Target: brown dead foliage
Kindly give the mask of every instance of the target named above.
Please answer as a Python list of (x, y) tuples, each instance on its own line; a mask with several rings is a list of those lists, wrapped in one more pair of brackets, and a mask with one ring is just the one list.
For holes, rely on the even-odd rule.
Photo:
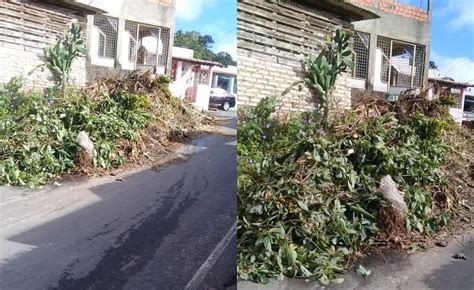
[(174, 97), (167, 87), (171, 80), (166, 76), (155, 76), (149, 71), (144, 72), (134, 71), (123, 77), (111, 77), (98, 79), (84, 88), (84, 92), (92, 98), (97, 98), (103, 95), (113, 95), (122, 91), (130, 94), (134, 94), (146, 96), (149, 101), (150, 105), (149, 111), (155, 116), (155, 120), (139, 133), (139, 140), (134, 142), (122, 140), (117, 143), (118, 155), (125, 157), (126, 161), (139, 162), (142, 158), (144, 153), (158, 153), (166, 151), (166, 147), (172, 146), (176, 142), (180, 143), (184, 142), (190, 137), (198, 133), (205, 124), (214, 124), (215, 120), (210, 116), (200, 112), (193, 108), (191, 104), (183, 100)]
[(389, 206), (380, 209), (377, 218), (377, 226), (381, 229), (383, 229), (382, 234), (378, 237), (379, 241), (384, 241), (391, 245), (395, 247), (399, 247), (404, 248), (406, 241), (411, 239), (409, 234), (405, 226), (405, 218), (398, 213), (393, 207)]
[(380, 117), (389, 114), (395, 114), (395, 117), (402, 123), (415, 113), (420, 113), (429, 117), (439, 117), (445, 119), (447, 119), (449, 115), (448, 107), (457, 103), (455, 101), (452, 97), (445, 97), (432, 100), (428, 99), (427, 91), (423, 91), (419, 93), (415, 92), (411, 89), (400, 94), (396, 101), (389, 101), (374, 95), (369, 92), (364, 93), (358, 102), (353, 106), (352, 110), (358, 117), (354, 125), (356, 125), (369, 119)]

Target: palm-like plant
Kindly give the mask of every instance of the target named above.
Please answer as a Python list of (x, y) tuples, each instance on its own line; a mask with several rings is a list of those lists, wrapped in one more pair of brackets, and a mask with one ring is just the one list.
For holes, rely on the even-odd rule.
[(86, 46), (84, 41), (81, 36), (81, 26), (76, 23), (72, 23), (68, 30), (65, 31), (63, 38), (59, 39), (56, 43), (49, 46), (45, 50), (45, 64), (51, 71), (56, 78), (58, 87), (60, 87), (62, 93), (64, 96), (65, 88), (69, 81), (69, 76), (73, 60), (78, 56), (80, 56), (86, 53)]
[(324, 126), (327, 127), (328, 125), (329, 108), (333, 99), (334, 86), (338, 75), (343, 72), (348, 68), (353, 66), (352, 56), (352, 52), (349, 46), (350, 34), (338, 29), (333, 37), (328, 42), (327, 47), (322, 50), (318, 56), (306, 59), (305, 64), (307, 68), (307, 74), (303, 82), (310, 88), (312, 89), (322, 105), (323, 111), (322, 121)]

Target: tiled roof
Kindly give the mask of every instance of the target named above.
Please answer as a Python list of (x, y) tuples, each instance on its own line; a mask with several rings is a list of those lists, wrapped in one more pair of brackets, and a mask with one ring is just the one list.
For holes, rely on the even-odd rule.
[(191, 58), (178, 57), (174, 57), (173, 55), (172, 59), (175, 60), (177, 60), (189, 62), (206, 65), (219, 66), (223, 66), (221, 63), (212, 61), (203, 60)]

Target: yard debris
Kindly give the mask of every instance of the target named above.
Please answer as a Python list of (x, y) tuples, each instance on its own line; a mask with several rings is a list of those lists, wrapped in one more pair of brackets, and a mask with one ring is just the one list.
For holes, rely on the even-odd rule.
[(454, 259), (463, 260), (467, 260), (467, 256), (466, 258), (465, 254), (461, 253), (458, 253), (453, 256)]
[(182, 142), (200, 130), (204, 124), (213, 122), (212, 118), (196, 110), (189, 104), (172, 96), (167, 86), (171, 79), (165, 76), (156, 77), (148, 70), (146, 73), (134, 72), (124, 77), (100, 79), (81, 90), (68, 90), (67, 94), (48, 95), (38, 92), (21, 92), (21, 86), (13, 83), (0, 90), (0, 126), (2, 130), (0, 138), (0, 185), (26, 185), (32, 187), (40, 186), (63, 174), (83, 174), (104, 173), (127, 163), (141, 164), (151, 152), (157, 152), (175, 142)]
[(356, 269), (356, 273), (360, 275), (365, 279), (370, 275), (371, 275), (371, 270), (368, 270), (360, 264), (359, 264), (357, 268)]
[(94, 157), (94, 144), (85, 131), (81, 131), (77, 136), (76, 141), (86, 152), (90, 157)]
[(446, 240), (439, 240), (435, 242), (435, 245), (439, 247), (447, 247), (448, 243)]
[(238, 178), (238, 272), (241, 279), (262, 282), (282, 274), (291, 277), (318, 279), (323, 284), (334, 281), (371, 246), (388, 247), (416, 251), (432, 245), (437, 231), (451, 225), (452, 218), (463, 213), (465, 200), (474, 200), (469, 188), (455, 182), (455, 178), (468, 178), (472, 162), (472, 146), (474, 139), (450, 118), (445, 105), (449, 100), (431, 101), (407, 93), (394, 102), (373, 98), (366, 98), (354, 106), (354, 110), (341, 115), (323, 134), (319, 134), (322, 127), (317, 114), (312, 112), (278, 118), (273, 117), (278, 101), (275, 96), (263, 99), (257, 107), (239, 115)]
[(392, 206), (401, 217), (404, 218), (406, 217), (408, 209), (404, 199), (403, 193), (398, 190), (396, 184), (393, 180), (390, 175), (382, 177), (380, 184), (380, 190), (385, 199), (386, 199), (390, 202)]

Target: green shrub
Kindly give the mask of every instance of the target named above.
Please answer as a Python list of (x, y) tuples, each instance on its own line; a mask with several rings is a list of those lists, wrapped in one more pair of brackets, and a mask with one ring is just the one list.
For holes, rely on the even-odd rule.
[(95, 154), (93, 160), (93, 166), (110, 169), (121, 165), (126, 157), (119, 150), (117, 143), (125, 141), (136, 141), (140, 130), (144, 128), (156, 119), (150, 108), (151, 104), (148, 96), (120, 91), (113, 95), (103, 94), (94, 98), (80, 93), (51, 101), (42, 94), (37, 92), (23, 94), (19, 92), (19, 87), (14, 80), (3, 89), (0, 93), (0, 184), (37, 186), (44, 184), (53, 178), (58, 176), (75, 168), (75, 160), (78, 153), (81, 149), (75, 140), (80, 131), (86, 131), (95, 145)]
[[(291, 277), (314, 278), (325, 284), (339, 281), (350, 260), (383, 235), (385, 230), (380, 223), (380, 211), (386, 207), (387, 203), (377, 189), (383, 176), (390, 175), (404, 193), (409, 212), (406, 221), (406, 230), (429, 233), (447, 224), (448, 216), (433, 199), (432, 187), (447, 184), (440, 167), (450, 152), (449, 146), (442, 141), (442, 134), (448, 127), (448, 122), (437, 118), (431, 118), (419, 113), (414, 113), (401, 123), (394, 112), (353, 125), (353, 113), (347, 114), (340, 127), (351, 127), (349, 131), (333, 127), (322, 130), (325, 126), (314, 113), (303, 114), (284, 122), (271, 117), (276, 105), (275, 98), (262, 99), (259, 105), (248, 112), (238, 125), (238, 272), (241, 279), (265, 282), (269, 278), (283, 274)], [(444, 213), (439, 217), (436, 212)]]

